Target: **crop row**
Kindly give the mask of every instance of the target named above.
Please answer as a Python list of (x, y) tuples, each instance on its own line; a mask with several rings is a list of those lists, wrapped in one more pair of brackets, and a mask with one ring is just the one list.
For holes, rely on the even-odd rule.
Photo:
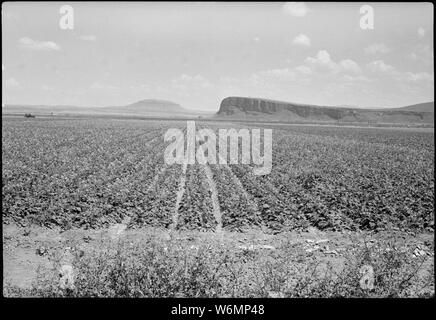
[[(3, 216), (5, 220), (12, 219), (20, 223), (28, 221), (46, 225), (58, 225), (62, 227), (76, 226), (81, 227), (94, 227), (120, 221), (130, 208), (128, 198), (129, 190), (128, 186), (138, 180), (138, 172), (149, 172), (150, 159), (149, 154), (152, 149), (162, 145), (162, 129), (158, 127), (139, 127), (132, 130), (116, 126), (108, 128), (107, 124), (102, 128), (98, 127), (98, 123), (94, 125), (95, 132), (91, 132), (79, 126), (84, 124), (80, 121), (75, 127), (81, 143), (76, 142), (63, 149), (58, 144), (65, 144), (64, 127), (45, 127), (39, 128), (44, 139), (36, 135), (29, 137), (29, 131), (14, 127), (15, 131), (14, 137), (19, 136), (21, 140), (7, 140), (2, 149), (4, 155), (2, 176), (3, 184)], [(17, 145), (21, 147), (22, 153), (29, 165), (15, 160), (15, 153), (10, 150), (18, 149)], [(62, 166), (53, 166), (50, 157), (57, 160), (62, 159)], [(90, 146), (94, 148), (84, 152)], [(142, 180), (147, 184), (147, 179)]]
[(200, 230), (212, 230), (216, 227), (217, 223), (212, 211), (213, 207), (211, 196), (211, 192), (204, 172), (198, 163), (197, 165), (188, 165), (186, 173), (186, 184), (183, 196), (178, 209), (177, 229)]
[[(431, 134), (395, 130), (395, 135), (385, 129), (375, 133), (354, 129), (357, 133), (347, 128), (312, 128), (310, 134), (302, 130), (275, 129), (273, 136), (273, 164), (271, 173), (264, 176), (256, 176), (252, 174), (253, 165), (230, 165), (232, 174), (242, 183), (243, 188), (257, 204), (263, 225), (274, 231), (304, 228), (310, 225), (322, 229), (334, 230), (355, 229), (381, 230), (392, 228), (419, 230), (434, 230), (434, 144), (429, 143)], [(220, 204), (225, 214), (236, 218), (230, 223), (235, 226), (246, 224), (253, 213), (243, 207), (236, 201), (228, 200), (239, 196), (229, 196), (224, 187), (230, 182), (221, 166), (214, 169), (214, 178), (220, 191)], [(421, 144), (416, 144), (417, 137), (423, 137)]]
[[(394, 227), (409, 230), (434, 230), (434, 133), (390, 129), (326, 128), (303, 126), (273, 128), (272, 172), (261, 177), (253, 174), (253, 164), (208, 165), (165, 165), (163, 155), (166, 144), (162, 139), (166, 128), (177, 126), (184, 127), (186, 123), (162, 123), (142, 121), (84, 120), (29, 121), (3, 120), (2, 137), (2, 179), (3, 221), (23, 224), (34, 223), (47, 226), (94, 228), (118, 223), (129, 217), (129, 227), (153, 226), (167, 228), (213, 230), (219, 225), (228, 230), (237, 231), (259, 227), (275, 232), (287, 230), (305, 229), (309, 226), (330, 230), (359, 229), (380, 230)], [(217, 131), (218, 125), (208, 123), (207, 127)]]
[(218, 198), (220, 207), (222, 223), (222, 227), (230, 231), (243, 231), (244, 229), (256, 227), (261, 225), (261, 221), (260, 214), (254, 201), (250, 203), (249, 199), (245, 196), (244, 190), (241, 190), (242, 187), (237, 185), (235, 182), (236, 177), (232, 173), (228, 167), (217, 165), (210, 165), (213, 174), (213, 178), (216, 184), (218, 193)]

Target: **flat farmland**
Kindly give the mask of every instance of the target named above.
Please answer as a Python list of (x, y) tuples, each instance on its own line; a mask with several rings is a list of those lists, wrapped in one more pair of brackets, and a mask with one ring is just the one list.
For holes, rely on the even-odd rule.
[[(242, 231), (249, 228), (261, 228), (267, 232), (276, 232), (314, 227), (323, 230), (378, 230), (397, 228), (419, 231), (433, 231), (434, 191), (434, 132), (419, 129), (352, 128), (313, 126), (277, 126), (273, 128), (273, 157), (271, 174), (257, 177), (251, 173), (250, 165), (237, 164), (205, 166), (212, 174), (208, 176), (202, 165), (166, 165), (163, 157), (165, 148), (170, 143), (164, 141), (164, 134), (168, 128), (186, 128), (186, 122), (130, 120), (58, 120), (5, 118), (3, 122), (2, 137), (2, 190), (4, 223), (33, 224), (50, 227), (71, 228), (99, 228), (126, 221), (131, 228), (150, 226), (165, 228), (200, 229), (213, 230), (218, 227), (218, 219), (223, 228), (232, 231)], [(224, 124), (204, 122), (201, 126), (216, 130)], [(234, 124), (236, 130), (246, 126)], [(219, 201), (214, 207), (212, 196)]]
[[(410, 280), (410, 272), (426, 276), (431, 275), (434, 227), (434, 130), (418, 128), (359, 128), (307, 125), (283, 125), (196, 121), (196, 127), (212, 129), (218, 135), (218, 129), (272, 129), (272, 169), (270, 175), (253, 175), (253, 164), (165, 164), (164, 154), (169, 142), (164, 141), (165, 131), (176, 127), (186, 133), (187, 121), (166, 121), (86, 118), (30, 119), (2, 117), (2, 209), (4, 245), (5, 278), (12, 285), (6, 295), (19, 296), (198, 296), (242, 297), (253, 296), (426, 296), (434, 294), (433, 280)], [(36, 287), (51, 288), (57, 285), (57, 268), (64, 257), (82, 277), (77, 278), (75, 290), (54, 292), (50, 289), (35, 289), (31, 284), (42, 275), (35, 270), (46, 265), (46, 275), (55, 275)], [(358, 287), (351, 293), (343, 288), (359, 285), (358, 268), (367, 262), (368, 254), (373, 256), (373, 266), (380, 275), (375, 291), (365, 291)], [(327, 280), (317, 280), (303, 290), (294, 280), (303, 276), (313, 277), (313, 269), (322, 262), (349, 273)], [(357, 270), (342, 269), (351, 253)], [(186, 276), (186, 286), (171, 287), (173, 282), (158, 282), (174, 278), (174, 283)], [(113, 282), (110, 278), (118, 267), (123, 268), (115, 272), (131, 276)], [(369, 250), (368, 242), (376, 245), (377, 250), (362, 255), (361, 250)], [(331, 291), (318, 288), (326, 282), (333, 284)], [(417, 271), (416, 264), (424, 265), (424, 271)], [(403, 256), (387, 256), (394, 250)], [(150, 283), (145, 281), (154, 277), (161, 280)], [(134, 242), (141, 249), (131, 249)]]

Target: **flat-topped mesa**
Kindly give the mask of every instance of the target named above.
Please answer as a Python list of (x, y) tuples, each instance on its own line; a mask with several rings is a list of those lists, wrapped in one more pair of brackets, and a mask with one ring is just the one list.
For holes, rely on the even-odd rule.
[(218, 115), (230, 115), (244, 113), (249, 115), (260, 114), (269, 115), (290, 112), (301, 118), (308, 118), (312, 117), (321, 118), (340, 119), (348, 115), (352, 116), (355, 114), (356, 110), (349, 108), (342, 108), (326, 107), (293, 103), (258, 98), (238, 97), (226, 97), (221, 103)]
[[(366, 109), (349, 107), (327, 106), (321, 106), (279, 101), (259, 98), (243, 97), (228, 97), (222, 100), (219, 111), (216, 116), (220, 118), (233, 119), (276, 121), (292, 122), (297, 121), (309, 122), (313, 121), (332, 122), (369, 122), (392, 123), (434, 123), (434, 111), (433, 102), (400, 108), (392, 108)], [(417, 110), (425, 110), (425, 112)]]

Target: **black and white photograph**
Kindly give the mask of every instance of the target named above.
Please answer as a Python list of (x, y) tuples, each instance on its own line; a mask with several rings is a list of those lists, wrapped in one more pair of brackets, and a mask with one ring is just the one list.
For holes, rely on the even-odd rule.
[[(427, 2), (103, 2), (2, 2), (1, 13), (2, 59), (2, 298), (60, 298), (67, 300), (102, 298), (167, 298), (172, 304), (164, 309), (160, 318), (228, 316), (267, 316), (274, 310), (262, 301), (287, 302), (291, 307), (292, 301), (347, 298), (434, 298), (434, 170), (435, 166), (434, 103), (433, 3)], [(242, 304), (219, 303), (224, 298), (249, 298)], [(194, 302), (202, 298), (214, 298), (211, 308)]]

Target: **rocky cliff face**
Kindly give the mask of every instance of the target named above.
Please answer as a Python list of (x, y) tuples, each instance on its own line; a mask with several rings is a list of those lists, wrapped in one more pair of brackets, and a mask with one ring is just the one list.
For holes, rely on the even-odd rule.
[(347, 115), (352, 115), (355, 111), (352, 109), (324, 107), (291, 103), (277, 101), (257, 98), (229, 97), (223, 100), (220, 107), (219, 114), (232, 114), (237, 112), (248, 113), (271, 114), (287, 112), (291, 112), (302, 118), (317, 117), (328, 117), (336, 120), (344, 117)]
[(221, 103), (217, 116), (222, 117), (240, 119), (286, 121), (347, 121), (354, 122), (358, 121), (391, 122), (423, 122), (427, 123), (434, 122), (433, 113), (420, 112), (396, 109), (392, 110), (379, 110), (367, 109), (345, 108), (321, 106), (298, 104), (258, 98), (238, 97), (226, 97)]

